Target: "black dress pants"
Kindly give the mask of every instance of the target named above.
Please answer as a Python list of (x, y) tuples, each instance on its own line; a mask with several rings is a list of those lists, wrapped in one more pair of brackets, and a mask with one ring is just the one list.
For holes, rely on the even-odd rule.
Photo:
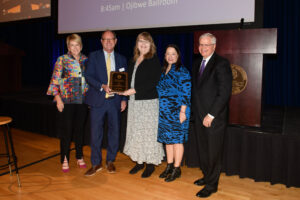
[(83, 144), (86, 119), (87, 119), (87, 114), (88, 110), (87, 105), (83, 104), (64, 104), (64, 107), (63, 112), (56, 111), (58, 112), (57, 117), (57, 129), (58, 133), (57, 135), (60, 139), (60, 147), (61, 159), (61, 163), (63, 163), (65, 156), (69, 162), (70, 146), (72, 139), (75, 143), (76, 155), (76, 159), (81, 159), (83, 156)]
[(218, 188), (219, 179), (221, 171), (222, 158), (223, 150), (223, 146), (224, 137), (227, 125), (225, 121), (216, 121), (218, 120), (213, 121), (212, 126), (208, 128), (204, 127), (201, 121), (196, 119), (196, 123), (194, 125), (198, 151), (200, 163), (200, 167), (204, 175), (204, 179), (206, 184), (206, 188), (213, 190)]

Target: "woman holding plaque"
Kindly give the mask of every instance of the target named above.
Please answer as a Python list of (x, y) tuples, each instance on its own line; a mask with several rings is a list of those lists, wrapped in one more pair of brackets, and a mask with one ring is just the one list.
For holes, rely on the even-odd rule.
[(83, 139), (84, 129), (87, 113), (87, 106), (83, 102), (84, 97), (87, 90), (87, 85), (85, 81), (84, 75), (87, 58), (85, 55), (81, 54), (82, 46), (82, 41), (80, 36), (76, 34), (73, 34), (68, 36), (66, 40), (68, 51), (68, 53), (59, 57), (56, 62), (51, 80), (47, 93), (47, 95), (52, 95), (54, 98), (58, 112), (56, 120), (57, 122), (58, 137), (60, 138), (60, 145), (62, 169), (63, 172), (69, 172), (69, 157), (70, 151), (69, 151), (72, 138), (74, 138), (75, 144), (77, 164), (80, 168), (85, 168), (86, 165), (83, 159)]
[(189, 123), (190, 111), (191, 85), (191, 78), (188, 70), (181, 64), (181, 57), (179, 49), (176, 45), (171, 44), (167, 46), (163, 66), (163, 72), (157, 87), (159, 98), (159, 116), (158, 141), (162, 143), (166, 144), (167, 162), (167, 168), (160, 174), (159, 178), (165, 178), (165, 182), (170, 182), (181, 176), (181, 172), (180, 167), (183, 155), (184, 149), (183, 143), (187, 141)]
[(144, 171), (141, 176), (144, 178), (151, 176), (155, 169), (154, 166), (160, 164), (164, 156), (164, 152), (162, 144), (157, 142), (158, 119), (159, 103), (156, 87), (161, 74), (161, 67), (160, 62), (156, 54), (156, 47), (151, 36), (148, 32), (143, 32), (138, 35), (134, 49), (134, 56), (129, 65), (128, 72), (128, 76), (130, 89), (126, 90), (122, 95), (130, 96), (128, 106), (127, 132), (125, 145), (124, 148), (124, 153), (128, 155), (137, 164), (128, 172), (131, 174), (135, 174), (146, 166)]

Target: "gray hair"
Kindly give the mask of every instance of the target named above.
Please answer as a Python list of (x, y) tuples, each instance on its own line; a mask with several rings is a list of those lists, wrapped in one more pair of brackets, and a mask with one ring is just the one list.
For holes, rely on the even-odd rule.
[(205, 37), (210, 37), (211, 39), (212, 44), (216, 44), (217, 40), (215, 36), (213, 34), (209, 33), (206, 33), (202, 34), (199, 38), (199, 40)]

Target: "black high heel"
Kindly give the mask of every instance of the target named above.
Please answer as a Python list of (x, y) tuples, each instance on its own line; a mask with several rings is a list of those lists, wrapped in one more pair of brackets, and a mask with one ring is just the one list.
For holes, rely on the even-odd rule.
[(146, 164), (146, 168), (142, 174), (141, 177), (144, 178), (150, 177), (152, 173), (153, 173), (155, 169), (153, 164)]
[(166, 182), (170, 182), (175, 180), (175, 179), (180, 177), (181, 175), (181, 171), (180, 167), (175, 167), (172, 172), (165, 180)]
[(131, 174), (135, 174), (139, 171), (144, 168), (144, 163), (142, 164), (138, 164), (138, 163), (128, 172)]
[(171, 164), (167, 164), (166, 168), (159, 176), (159, 178), (165, 178), (170, 174), (172, 173), (174, 167), (173, 163), (169, 163)]

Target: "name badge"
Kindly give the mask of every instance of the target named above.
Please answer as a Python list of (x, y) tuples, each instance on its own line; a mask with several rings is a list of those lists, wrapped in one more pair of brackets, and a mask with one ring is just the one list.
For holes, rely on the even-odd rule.
[(120, 72), (124, 72), (126, 70), (124, 68), (120, 68), (119, 71)]

